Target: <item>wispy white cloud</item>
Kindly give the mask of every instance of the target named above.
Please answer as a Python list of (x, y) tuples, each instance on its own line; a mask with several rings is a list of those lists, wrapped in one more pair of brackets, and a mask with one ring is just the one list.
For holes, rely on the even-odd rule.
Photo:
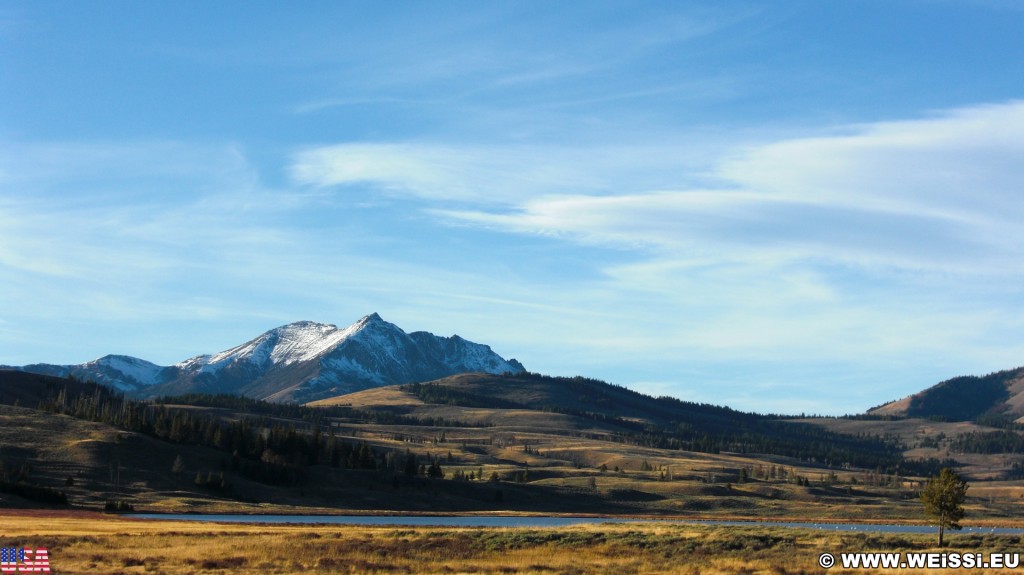
[(498, 211), (483, 209), (436, 209), (434, 213), (453, 220), (513, 232), (559, 236), (573, 241), (650, 247), (675, 253), (681, 261), (786, 262), (803, 259), (844, 264), (996, 274), (1020, 274), (1024, 243), (1014, 231), (1024, 212), (1018, 185), (1024, 178), (1024, 143), (1015, 135), (1024, 130), (1024, 102), (960, 109), (933, 118), (851, 127), (840, 134), (782, 141), (749, 148), (722, 161), (714, 173), (729, 189), (633, 190), (618, 194), (529, 195), (518, 207)]
[(374, 184), (388, 191), (438, 199), (455, 199), (473, 196), (481, 192), (469, 187), (470, 183), (459, 168), (463, 160), (456, 157), (455, 151), (442, 148), (420, 148), (404, 145), (355, 145), (334, 146), (312, 149), (299, 153), (291, 166), (291, 176), (300, 184), (320, 186), (363, 184)]
[[(132, 145), (36, 143), (9, 147), (20, 151), (5, 157), (5, 174), (0, 183), (0, 266), (9, 284), (18, 289), (20, 306), (7, 312), (26, 316), (107, 319), (174, 318), (190, 307), (190, 292), (223, 280), (222, 272), (261, 253), (279, 252), (296, 245), (273, 226), (278, 214), (299, 201), (289, 195), (262, 187), (240, 150), (232, 146), (190, 146), (179, 144), (138, 142)], [(53, 297), (38, 297), (48, 291)]]
[(470, 146), (438, 146), (422, 144), (344, 144), (308, 149), (295, 155), (291, 168), (292, 177), (300, 185), (327, 186), (347, 186), (360, 185), (377, 188), (392, 194), (435, 200), (461, 201), (490, 204), (509, 204), (539, 192), (551, 192), (563, 189), (591, 189), (601, 183), (578, 164), (545, 158), (544, 150), (536, 148), (477, 148)]
[(694, 190), (681, 192), (660, 192), (607, 197), (579, 196), (542, 198), (529, 201), (516, 210), (501, 212), (473, 210), (434, 210), (441, 217), (505, 231), (546, 235), (589, 244), (652, 249), (662, 253), (672, 251), (677, 261), (700, 265), (712, 262), (737, 264), (780, 263), (802, 260), (856, 265), (969, 272), (1019, 273), (1016, 263), (1020, 249), (1004, 224), (971, 218), (966, 220), (955, 213), (927, 214), (928, 207), (921, 207), (921, 213), (881, 211), (828, 204), (818, 201), (802, 202), (744, 191)]
[(1020, 215), (1024, 207), (1017, 199), (1014, 185), (1024, 174), (1024, 166), (1018, 161), (1024, 150), (1019, 134), (1024, 127), (1024, 101), (971, 107), (947, 111), (925, 119), (884, 122), (843, 128), (841, 132), (817, 137), (790, 139), (751, 148), (722, 163), (720, 175), (747, 188), (782, 197), (861, 209), (963, 218), (978, 215), (990, 220)]
[(512, 208), (539, 198), (578, 195), (582, 198), (619, 194), (624, 190), (658, 189), (673, 183), (719, 178), (708, 172), (709, 155), (723, 146), (722, 142), (696, 131), (691, 139), (638, 141), (626, 140), (608, 145), (532, 145), (397, 143), (352, 143), (308, 148), (293, 154), (288, 168), (293, 180), (299, 186), (375, 189), (394, 195), (428, 200), (439, 206), (460, 205)]

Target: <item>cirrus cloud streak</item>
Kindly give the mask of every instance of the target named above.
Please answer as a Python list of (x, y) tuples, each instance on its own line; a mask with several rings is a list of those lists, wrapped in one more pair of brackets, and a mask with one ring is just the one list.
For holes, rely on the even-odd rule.
[(883, 123), (844, 129), (849, 133), (787, 140), (750, 147), (723, 160), (712, 171), (727, 186), (719, 189), (625, 190), (618, 194), (539, 194), (510, 209), (436, 209), (432, 212), (451, 221), (519, 233), (543, 234), (580, 242), (650, 248), (681, 260), (731, 262), (808, 261), (975, 274), (1015, 275), (1023, 272), (1024, 244), (1016, 230), (1024, 211), (1019, 185), (1024, 179), (1024, 142), (1012, 135), (1024, 132), (1024, 103), (1013, 103), (956, 110), (930, 119)]

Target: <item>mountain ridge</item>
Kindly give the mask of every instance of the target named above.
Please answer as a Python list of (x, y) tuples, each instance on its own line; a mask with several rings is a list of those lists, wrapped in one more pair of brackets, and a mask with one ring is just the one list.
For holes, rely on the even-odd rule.
[(939, 418), (950, 421), (972, 421), (984, 416), (994, 416), (1024, 423), (1024, 366), (1012, 369), (998, 371), (982, 376), (959, 376), (943, 381), (911, 395), (870, 409), (867, 415)]
[(462, 372), (477, 371), (488, 373), (520, 372), (526, 369), (515, 359), (505, 360), (488, 346), (469, 341), (457, 335), (446, 337), (423, 331), (408, 333), (373, 312), (345, 328), (306, 320), (291, 323), (271, 329), (244, 343), (217, 353), (198, 355), (169, 366), (160, 366), (142, 359), (121, 355), (107, 355), (89, 362), (73, 365), (34, 364), (18, 367), (3, 367), (32, 373), (97, 381), (132, 396), (146, 398), (187, 393), (232, 393), (275, 402), (304, 402), (379, 386), (430, 380)]

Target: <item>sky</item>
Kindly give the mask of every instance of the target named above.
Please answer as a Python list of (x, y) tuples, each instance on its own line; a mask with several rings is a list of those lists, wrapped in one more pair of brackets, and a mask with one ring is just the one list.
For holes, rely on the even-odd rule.
[(374, 311), (405, 330), (466, 337), (543, 374), (594, 377), (648, 393), (766, 413), (853, 414), (959, 375), (979, 375), (1024, 365), (1024, 4), (1018, 0), (913, 0), (637, 2), (459, 1), (413, 2), (69, 2), (0, 0), (0, 364), (81, 363), (115, 352), (166, 365), (233, 347), (279, 325), (303, 319), (345, 326)]

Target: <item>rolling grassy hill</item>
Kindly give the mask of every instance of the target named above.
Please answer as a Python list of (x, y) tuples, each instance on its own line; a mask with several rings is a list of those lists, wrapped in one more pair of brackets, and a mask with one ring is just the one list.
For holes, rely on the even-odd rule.
[(363, 409), (418, 417), (471, 418), (465, 423), (524, 429), (550, 429), (589, 433), (636, 445), (712, 453), (725, 452), (750, 453), (784, 456), (836, 466), (880, 467), (897, 471), (902, 464), (899, 445), (870, 434), (856, 436), (832, 433), (815, 426), (774, 416), (746, 413), (718, 406), (681, 401), (670, 397), (653, 397), (601, 381), (580, 377), (568, 378), (523, 373), (502, 375), (480, 374), (462, 374), (426, 383), (382, 388), (315, 402), (309, 406), (346, 405)]
[(973, 421), (981, 419), (1012, 421), (1024, 424), (1024, 367), (996, 372), (983, 376), (961, 376), (944, 381), (908, 397), (873, 408), (868, 414), (940, 419), (951, 421)]
[[(19, 480), (66, 493), (71, 505), (95, 508), (110, 500), (123, 500), (147, 511), (303, 511), (538, 512), (847, 518), (907, 517), (919, 512), (914, 494), (920, 481), (901, 455), (905, 441), (871, 432), (871, 427), (827, 430), (814, 421), (795, 421), (665, 398), (654, 398), (596, 380), (522, 374), (511, 376), (464, 374), (426, 383), (375, 389), (301, 406), (274, 404), (232, 396), (187, 396), (143, 403), (127, 400), (106, 388), (69, 380), (0, 372), (0, 454), (5, 470), (30, 470)], [(1005, 496), (973, 502), (984, 514), (1001, 517), (1017, 513), (1020, 500), (1013, 488)], [(30, 506), (42, 504), (12, 493), (0, 493), (4, 506)]]
[(999, 480), (1024, 480), (1024, 367), (978, 376), (961, 376), (946, 380), (910, 396), (876, 407), (859, 417), (809, 419), (805, 422), (842, 434), (882, 434), (896, 438), (904, 445), (904, 457), (914, 459), (935, 459), (952, 462), (967, 477), (989, 481), (988, 487), (997, 488)]

